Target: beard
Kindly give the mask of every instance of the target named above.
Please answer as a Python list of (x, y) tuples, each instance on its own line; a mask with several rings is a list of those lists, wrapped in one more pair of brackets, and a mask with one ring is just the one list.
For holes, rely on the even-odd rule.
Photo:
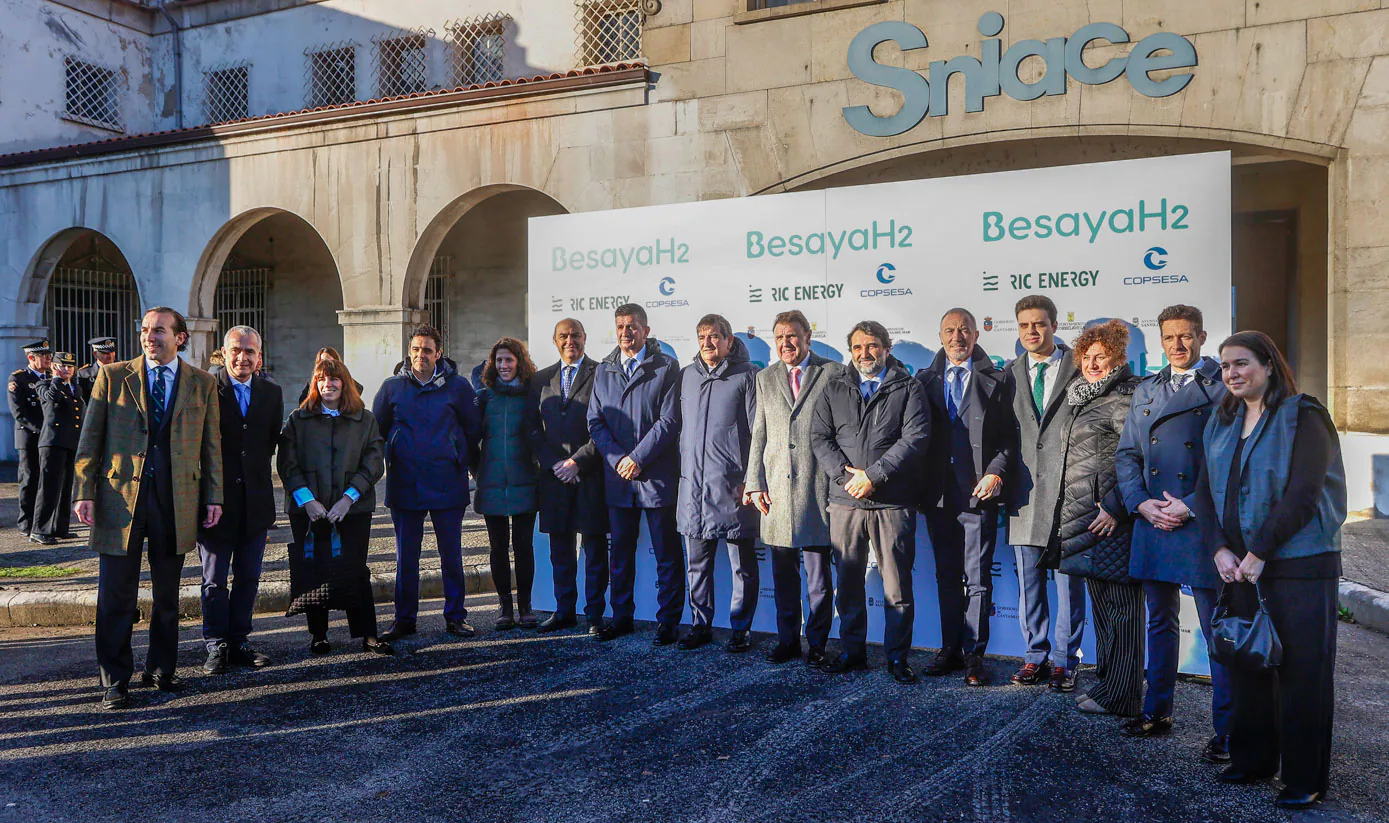
[(883, 371), (885, 364), (885, 360), (876, 360), (870, 363), (865, 363), (861, 361), (855, 360), (854, 365), (860, 374), (867, 377), (874, 377)]

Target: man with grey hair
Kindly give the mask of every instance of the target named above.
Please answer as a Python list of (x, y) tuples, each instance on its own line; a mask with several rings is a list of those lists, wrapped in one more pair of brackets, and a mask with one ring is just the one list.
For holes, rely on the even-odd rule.
[(930, 438), (930, 418), (920, 385), (912, 379), (905, 366), (890, 355), (892, 342), (888, 331), (876, 321), (861, 321), (847, 335), (853, 368), (831, 378), (815, 407), (810, 436), (817, 463), (831, 481), (828, 506), (831, 543), (837, 566), (841, 654), (821, 670), (833, 674), (867, 669), (866, 570), (870, 549), (876, 558), (884, 586), (884, 645), (890, 675), (901, 684), (918, 680), (908, 661), (914, 618), (912, 575), (915, 554), (916, 512), (921, 465)]
[(281, 387), (258, 373), (262, 365), (262, 341), (259, 332), (248, 326), (235, 326), (227, 331), (223, 343), (224, 369), (216, 376), (220, 414), (220, 435), (225, 481), (224, 515), (213, 528), (199, 528), (197, 545), (202, 568), (203, 637), (208, 654), (202, 670), (208, 674), (223, 674), (230, 665), (260, 668), (269, 663), (269, 658), (253, 649), (247, 641), (260, 578), (268, 530), (275, 525), (276, 511), (271, 466), (283, 419), (283, 400)]

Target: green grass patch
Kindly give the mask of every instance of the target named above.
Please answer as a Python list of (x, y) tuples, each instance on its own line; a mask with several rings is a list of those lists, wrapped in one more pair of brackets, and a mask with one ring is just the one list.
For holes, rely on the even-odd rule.
[(46, 579), (67, 577), (80, 573), (80, 569), (51, 565), (40, 565), (38, 566), (16, 567), (0, 566), (0, 579)]

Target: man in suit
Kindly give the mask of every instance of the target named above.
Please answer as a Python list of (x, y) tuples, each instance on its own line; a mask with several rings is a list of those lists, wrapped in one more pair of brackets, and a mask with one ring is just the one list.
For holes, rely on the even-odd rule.
[(900, 362), (890, 356), (892, 341), (885, 327), (874, 321), (861, 321), (850, 331), (848, 342), (854, 368), (831, 378), (815, 407), (810, 436), (817, 463), (830, 481), (828, 510), (831, 542), (839, 572), (838, 600), (841, 654), (820, 669), (831, 674), (867, 669), (866, 571), (869, 552), (875, 556), (884, 587), (884, 646), (889, 673), (897, 683), (909, 684), (918, 680), (908, 661), (914, 618), (912, 571), (914, 566), (918, 484), (930, 434), (930, 417), (921, 390)]
[(579, 320), (565, 318), (555, 325), (552, 339), (559, 353), (559, 362), (537, 372), (531, 380), (528, 431), (532, 452), (541, 467), (538, 483), (539, 531), (548, 535), (556, 611), (536, 628), (543, 633), (576, 626), (578, 555), (581, 540), (584, 558), (585, 617), (589, 636), (602, 630), (609, 574), (608, 541), (608, 516), (604, 494), (602, 461), (588, 431), (587, 414), (597, 362), (585, 355), (586, 333)]
[(29, 541), (43, 545), (53, 545), (60, 539), (71, 539), (78, 536), (70, 531), (71, 495), (74, 476), (74, 462), (85, 404), (74, 378), (76, 363), (75, 354), (59, 351), (53, 356), (52, 377), (38, 384), (37, 392), (43, 413), (43, 429), (38, 445), (40, 482), (36, 501), (35, 520)]
[[(1181, 584), (1190, 585), (1206, 645), (1210, 647), (1211, 617), (1220, 583), (1199, 523), (1192, 522), (1191, 510), (1196, 482), (1204, 462), (1203, 430), (1226, 393), (1218, 362), (1200, 355), (1206, 339), (1201, 311), (1193, 306), (1173, 305), (1159, 313), (1160, 338), (1169, 366), (1143, 380), (1136, 390), (1115, 459), (1120, 491), (1135, 521), (1130, 558), (1130, 574), (1143, 582), (1148, 612), (1147, 692), (1142, 714), (1121, 729), (1127, 736), (1147, 737), (1165, 734), (1172, 728), (1173, 695), (1179, 662)], [(1229, 674), (1223, 666), (1211, 659), (1213, 732), (1201, 756), (1212, 763), (1229, 760), (1227, 741), (1232, 712)]]
[(829, 478), (816, 461), (809, 437), (814, 409), (828, 382), (845, 370), (842, 365), (811, 352), (811, 326), (805, 315), (796, 309), (776, 315), (772, 329), (778, 360), (756, 376), (757, 399), (743, 503), (753, 505), (761, 513), (760, 538), (770, 548), (779, 641), (766, 657), (776, 665), (801, 657), (802, 590), (800, 568), (804, 564), (809, 603), (804, 629), (809, 648), (805, 654), (808, 667), (819, 668), (826, 662), (825, 650), (833, 618), (833, 588), (828, 507)]
[(38, 385), (49, 378), (52, 355), (48, 340), (40, 340), (23, 347), (28, 363), (27, 368), (18, 370), (11, 374), (8, 387), (9, 410), (14, 420), (14, 440), (18, 455), (19, 516), (17, 522), (18, 531), (24, 536), (30, 536), (35, 524), (35, 509), (40, 481), (39, 442), (42, 433), (43, 417), (37, 391)]
[(964, 308), (951, 308), (941, 319), (939, 335), (942, 345), (931, 366), (917, 374), (932, 409), (932, 435), (925, 476), (925, 516), (935, 559), (943, 645), (925, 672), (938, 677), (964, 668), (966, 684), (980, 687), (987, 681), (983, 658), (987, 648), (993, 588), (992, 569), (997, 532), (998, 506), (1013, 453), (1017, 430), (1005, 378), (977, 342), (979, 334), (974, 315)]
[(675, 510), (679, 473), (677, 444), (680, 424), (678, 403), (679, 365), (651, 336), (646, 313), (638, 304), (624, 304), (615, 310), (617, 347), (597, 366), (587, 417), (590, 434), (605, 465), (604, 484), (611, 529), (610, 574), (613, 621), (596, 635), (599, 641), (612, 641), (634, 631), (636, 553), (641, 519), (646, 520), (657, 565), (657, 628), (653, 645), (664, 646), (677, 642), (685, 595), (684, 563)]
[(220, 522), (223, 485), (217, 383), (211, 375), (178, 359), (188, 340), (187, 323), (179, 312), (165, 306), (146, 311), (139, 331), (143, 354), (133, 360), (104, 367), (98, 375), (79, 441), (76, 462), (75, 515), (91, 529), (90, 546), (100, 554), (96, 635), (96, 653), (104, 692), (102, 708), (123, 708), (129, 704), (128, 683), (134, 668), (131, 638), (136, 617), (141, 553), (148, 554), (154, 598), (143, 683), (165, 691), (180, 691), (183, 685), (177, 674), (179, 584), (185, 555), (195, 547), (198, 525), (208, 530)]
[(221, 455), (224, 472), (224, 496), (222, 517), (215, 526), (199, 530), (197, 547), (202, 570), (203, 637), (207, 654), (202, 670), (208, 674), (222, 674), (232, 665), (261, 669), (271, 661), (248, 643), (268, 532), (275, 525), (276, 513), (271, 467), (284, 415), (281, 386), (258, 374), (262, 364), (262, 337), (250, 326), (235, 326), (227, 331), (222, 345), (224, 368), (216, 377)]
[(116, 342), (114, 338), (108, 337), (91, 338), (88, 343), (92, 353), (93, 362), (85, 365), (77, 371), (77, 381), (81, 391), (84, 403), (89, 401), (96, 377), (103, 365), (108, 365), (116, 361)]
[(1010, 512), (1008, 538), (1014, 549), (1019, 586), (1018, 618), (1026, 648), (1023, 665), (1011, 678), (1012, 683), (1029, 686), (1047, 683), (1053, 691), (1072, 692), (1085, 625), (1086, 608), (1084, 579), (1055, 572), (1057, 594), (1054, 645), (1048, 638), (1050, 615), (1046, 569), (1038, 567), (1051, 539), (1060, 496), (1067, 428), (1074, 409), (1066, 400), (1066, 385), (1078, 374), (1072, 352), (1056, 340), (1057, 310), (1053, 300), (1043, 295), (1028, 295), (1014, 306), (1023, 353), (1005, 368), (1020, 439), (1014, 476), (1009, 484)]

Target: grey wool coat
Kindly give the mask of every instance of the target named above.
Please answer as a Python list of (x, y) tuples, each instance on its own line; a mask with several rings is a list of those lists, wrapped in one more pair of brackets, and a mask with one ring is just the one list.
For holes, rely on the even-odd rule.
[(829, 478), (819, 467), (811, 447), (810, 433), (814, 409), (827, 384), (844, 370), (845, 366), (811, 352), (799, 397), (793, 402), (789, 382), (789, 367), (779, 360), (759, 372), (756, 378), (757, 401), (745, 487), (748, 492), (765, 491), (771, 500), (769, 513), (761, 517), (760, 538), (769, 546), (800, 548), (831, 545), (827, 509)]
[(1019, 443), (1012, 482), (1009, 489), (1009, 544), (1044, 547), (1050, 543), (1060, 502), (1067, 430), (1075, 408), (1066, 401), (1066, 388), (1078, 373), (1071, 350), (1057, 341), (1062, 353), (1051, 395), (1047, 399), (1043, 416), (1039, 419), (1033, 404), (1031, 382), (1028, 369), (1030, 355), (1023, 353), (1004, 368), (1012, 389), (1013, 408), (1019, 431)]

